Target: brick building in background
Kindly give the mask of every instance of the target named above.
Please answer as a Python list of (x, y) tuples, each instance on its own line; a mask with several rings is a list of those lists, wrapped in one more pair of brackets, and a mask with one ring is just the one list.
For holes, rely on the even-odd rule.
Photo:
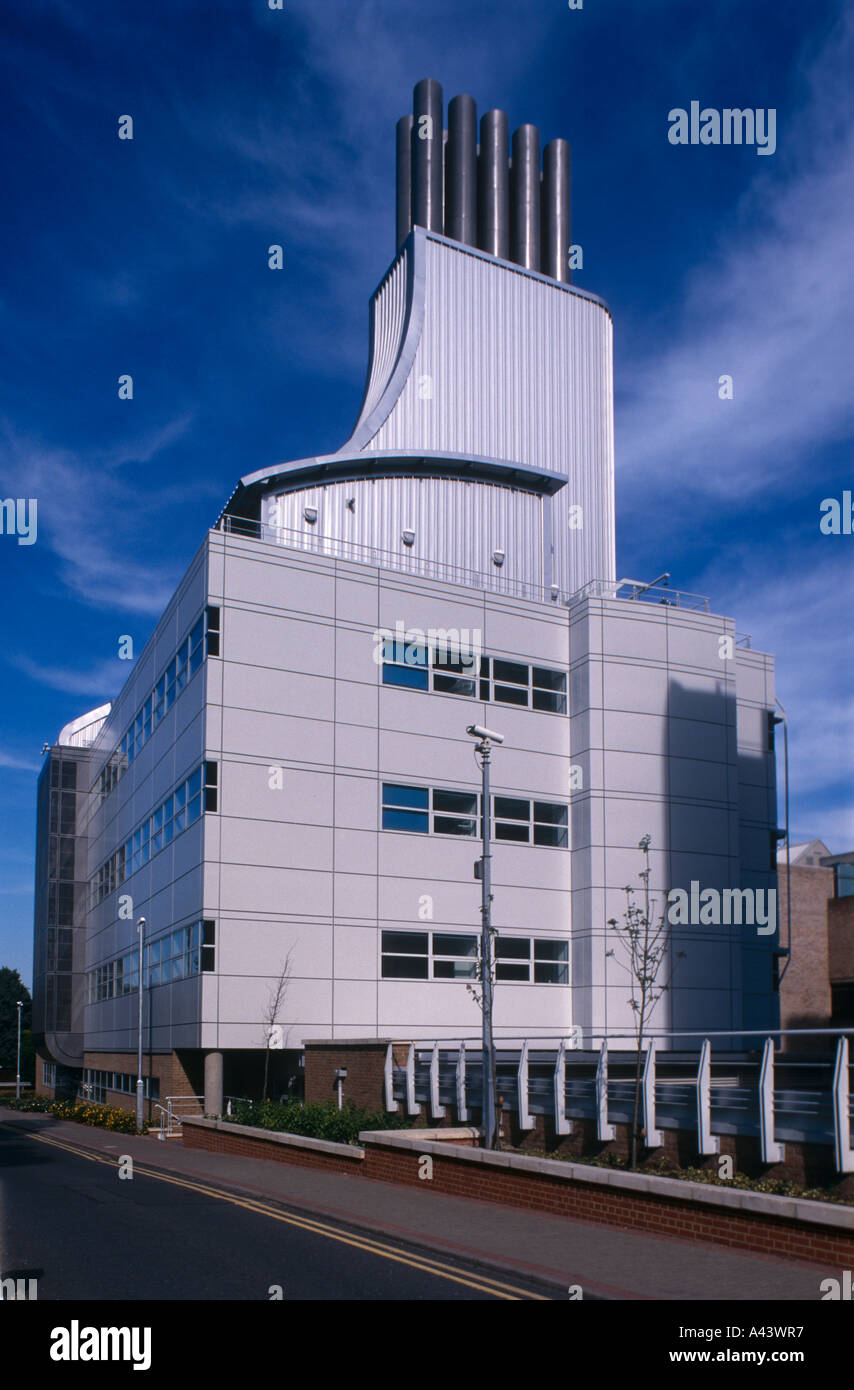
[(782, 1028), (854, 1027), (854, 851), (833, 856), (821, 839), (790, 846), (788, 875), (785, 847), (778, 853), (780, 944), (787, 942), (789, 927), (789, 905), (791, 901), (791, 956), (782, 973), (780, 996)]

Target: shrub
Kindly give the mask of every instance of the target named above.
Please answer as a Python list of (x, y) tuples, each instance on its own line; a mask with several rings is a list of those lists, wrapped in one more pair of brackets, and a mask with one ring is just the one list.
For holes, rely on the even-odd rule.
[(51, 1101), (44, 1097), (33, 1097), (25, 1100), (4, 1099), (5, 1106), (16, 1111), (29, 1112), (48, 1113), (59, 1119), (69, 1120), (124, 1133), (136, 1133), (135, 1115), (129, 1111), (118, 1108), (86, 1102), (79, 1103), (72, 1101)]
[(334, 1102), (305, 1102), (291, 1100), (284, 1102), (256, 1102), (240, 1101), (233, 1103), (231, 1116), (222, 1116), (227, 1122), (342, 1143), (357, 1144), (359, 1131), (369, 1130), (409, 1128), (411, 1121), (396, 1114), (370, 1110), (347, 1104), (340, 1110)]

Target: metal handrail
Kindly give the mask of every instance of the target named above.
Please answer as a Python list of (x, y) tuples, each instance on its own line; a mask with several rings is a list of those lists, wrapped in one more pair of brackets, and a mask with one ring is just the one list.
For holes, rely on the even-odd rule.
[[(261, 521), (226, 514), (221, 517), (215, 529), (254, 540), (267, 541), (322, 555), (430, 578), (436, 578), (483, 590), (493, 590), (533, 601), (567, 606), (585, 597), (617, 598), (664, 604), (691, 611), (711, 612), (709, 597), (628, 579), (616, 580), (593, 579), (574, 592), (562, 591), (558, 585), (547, 586), (498, 574), (462, 567), (410, 554), (400, 554), (377, 547), (322, 534), (311, 534)], [(750, 637), (739, 635), (738, 645), (749, 645)]]

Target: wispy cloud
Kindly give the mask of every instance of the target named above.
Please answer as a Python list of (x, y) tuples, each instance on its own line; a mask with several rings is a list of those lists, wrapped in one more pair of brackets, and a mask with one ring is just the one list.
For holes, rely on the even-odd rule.
[(12, 770), (16, 770), (25, 771), (29, 773), (40, 771), (40, 763), (33, 759), (28, 759), (12, 754), (6, 752), (0, 748), (0, 767)]
[(129, 675), (133, 663), (116, 659), (103, 661), (87, 669), (51, 665), (23, 654), (9, 657), (9, 663), (33, 681), (68, 694), (99, 697), (106, 701), (114, 697)]
[(6, 494), (38, 499), (38, 538), (59, 560), (61, 578), (76, 598), (102, 608), (107, 600), (115, 609), (146, 616), (159, 615), (171, 595), (176, 575), (164, 574), (163, 567), (140, 558), (135, 526), (141, 507), (165, 509), (167, 504), (160, 493), (147, 501), (138, 495), (139, 480), (128, 466), (147, 464), (187, 433), (193, 419), (188, 414), (134, 440), (122, 442), (109, 450), (93, 450), (84, 457), (71, 450), (48, 446), (37, 438), (19, 431), (9, 420), (0, 421), (0, 435), (6, 451), (3, 485)]
[[(629, 490), (679, 477), (674, 506), (692, 506), (691, 495), (746, 496), (799, 475), (809, 478), (816, 449), (845, 436), (854, 424), (854, 354), (850, 348), (854, 311), (854, 112), (850, 100), (850, 75), (854, 54), (854, 14), (849, 12), (804, 75), (805, 105), (780, 125), (778, 153), (758, 170), (730, 225), (719, 230), (713, 255), (693, 275), (685, 291), (681, 329), (662, 347), (623, 366), (623, 402), (618, 414), (618, 459), (620, 475)], [(719, 400), (717, 382), (724, 373), (734, 377), (734, 400)], [(697, 148), (696, 156), (715, 153)]]

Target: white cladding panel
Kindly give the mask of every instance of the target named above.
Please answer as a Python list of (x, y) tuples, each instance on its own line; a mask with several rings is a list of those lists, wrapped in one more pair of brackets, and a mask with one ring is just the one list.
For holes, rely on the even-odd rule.
[[(414, 475), (339, 482), (282, 494), (266, 502), (265, 523), (283, 528), (286, 545), (303, 544), (315, 552), (341, 554), (341, 544), (326, 545), (325, 536), (399, 557), (400, 567), (418, 569), (423, 562), (496, 577), (497, 585), (502, 578), (543, 586), (543, 499), (523, 490), (488, 484)], [(416, 535), (411, 548), (402, 542), (403, 529), (412, 529)], [(500, 569), (494, 565), (493, 551), (503, 550), (507, 557)], [(309, 524), (304, 517), (307, 506), (317, 510), (317, 521)], [(360, 552), (354, 549), (353, 558), (360, 559)]]
[[(352, 437), (341, 453), (359, 449), (368, 457), (379, 452), (412, 451), (493, 459), (565, 474), (570, 482), (544, 505), (550, 522), (554, 582), (570, 594), (594, 578), (615, 579), (612, 322), (604, 304), (555, 282), (416, 228), (411, 259), (403, 253), (376, 294), (372, 308), (372, 355), (365, 401)], [(461, 533), (461, 545), (448, 563), (476, 567), (466, 552), (475, 541)], [(537, 562), (529, 555), (517, 557), (521, 572)]]

